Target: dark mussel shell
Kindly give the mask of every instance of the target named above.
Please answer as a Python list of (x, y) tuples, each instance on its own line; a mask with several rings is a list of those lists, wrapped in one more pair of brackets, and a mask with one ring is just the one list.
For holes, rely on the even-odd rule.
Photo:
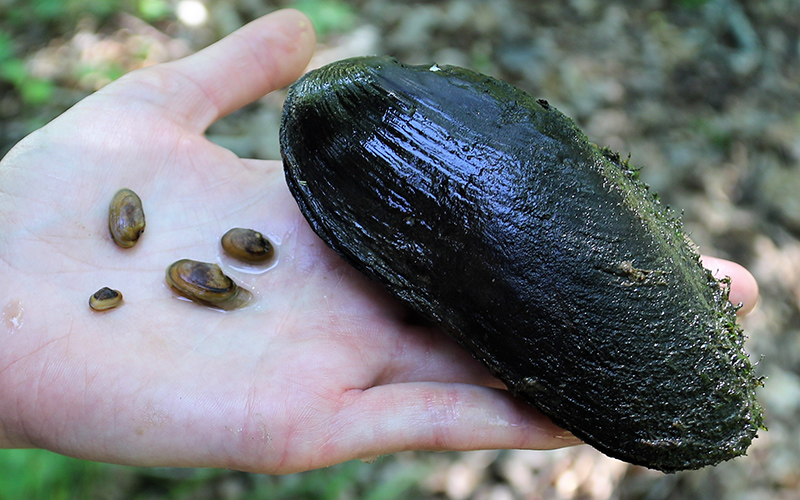
[(592, 145), (573, 122), (547, 103), (495, 79), (456, 67), (408, 66), (388, 58), (358, 58), (337, 62), (307, 74), (290, 88), (282, 116), (281, 145), (288, 186), (313, 230), (355, 268), (383, 284), (395, 296), (451, 334), (511, 390), (577, 436), (613, 457), (668, 472), (703, 467), (744, 454), (762, 424), (762, 411), (755, 394), (760, 383), (743, 348), (744, 336), (736, 322), (735, 307), (727, 301), (728, 287), (703, 268), (677, 217), (658, 201), (619, 155)]

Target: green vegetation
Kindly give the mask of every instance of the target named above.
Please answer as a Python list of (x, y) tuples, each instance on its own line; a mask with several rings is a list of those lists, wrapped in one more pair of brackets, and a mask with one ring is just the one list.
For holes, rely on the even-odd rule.
[[(126, 13), (152, 24), (163, 23), (171, 19), (174, 2), (167, 0), (0, 0), (0, 158), (19, 139), (43, 125), (72, 105), (87, 93), (115, 79), (148, 58), (150, 48), (143, 38), (140, 53), (129, 53), (126, 58), (101, 58), (80, 62), (74, 60), (69, 64), (62, 64), (64, 51), (69, 48), (69, 40), (76, 32), (89, 30), (95, 33), (104, 31), (114, 16), (120, 13)], [(43, 58), (37, 57), (43, 51), (47, 55)]]
[[(0, 85), (7, 84), (19, 95), (24, 105), (31, 106), (41, 106), (49, 103), (53, 97), (57, 84), (51, 80), (33, 75), (26, 61), (30, 50), (46, 43), (48, 38), (56, 37), (74, 30), (80, 19), (93, 18), (101, 23), (117, 12), (129, 12), (149, 21), (156, 21), (165, 18), (170, 12), (169, 3), (165, 0), (12, 0), (0, 4)], [(121, 69), (107, 71), (110, 80), (122, 75)]]
[(53, 85), (50, 81), (32, 76), (27, 69), (23, 59), (16, 57), (11, 36), (6, 32), (0, 30), (0, 82), (5, 82), (11, 85), (19, 94), (25, 104), (36, 106), (45, 103), (50, 100), (53, 92)]
[(108, 465), (85, 462), (35, 450), (0, 450), (0, 468), (3, 472), (0, 476), (0, 500), (49, 498), (55, 500), (73, 498), (73, 494), (85, 495), (90, 498), (94, 496), (95, 490), (99, 488), (102, 481), (97, 481), (102, 477), (109, 479), (105, 474), (110, 469)]
[[(344, 33), (356, 25), (358, 13), (351, 4), (343, 0), (287, 0), (256, 5), (252, 3), (203, 0), (211, 15), (208, 25), (193, 31), (199, 40), (192, 39), (192, 30), (180, 24), (176, 16), (177, 0), (0, 0), (0, 135), (0, 158), (17, 141), (54, 118), (87, 94), (137, 68), (164, 59), (165, 41), (138, 33), (136, 27), (148, 24), (168, 37), (183, 38), (188, 45), (208, 43), (242, 23), (282, 6), (296, 7), (310, 17), (321, 40), (330, 35)], [(124, 24), (133, 22), (134, 29)], [(132, 18), (145, 21), (137, 24)]]
[(677, 4), (681, 7), (689, 9), (697, 8), (702, 6), (708, 2), (708, 0), (677, 0)]
[(294, 3), (293, 7), (305, 13), (311, 20), (319, 36), (324, 36), (332, 32), (342, 32), (352, 28), (355, 23), (356, 13), (352, 6), (339, 0), (298, 0)]
[(76, 498), (87, 499), (116, 499), (137, 500), (172, 499), (185, 500), (221, 498), (233, 499), (286, 500), (333, 500), (359, 498), (365, 500), (395, 500), (418, 498), (416, 484), (425, 471), (423, 462), (419, 462), (402, 467), (386, 467), (354, 461), (319, 470), (284, 476), (259, 475), (219, 469), (140, 468), (90, 462), (67, 457), (41, 450), (0, 450), (0, 500), (36, 499), (67, 500)]
[(169, 11), (169, 2), (165, 0), (11, 0), (0, 4), (0, 17), (6, 20), (7, 24), (23, 29), (35, 23), (50, 23), (54, 25), (69, 26), (82, 16), (90, 15), (100, 19), (105, 19), (118, 12), (128, 12), (137, 14), (149, 20), (153, 19), (152, 15), (165, 16)]

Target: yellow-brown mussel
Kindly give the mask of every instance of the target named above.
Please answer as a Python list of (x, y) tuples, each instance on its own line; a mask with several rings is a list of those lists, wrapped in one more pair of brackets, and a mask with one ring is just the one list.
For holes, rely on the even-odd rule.
[(221, 239), (221, 244), (223, 249), (228, 255), (241, 261), (254, 264), (258, 264), (266, 262), (274, 255), (274, 248), (267, 238), (259, 232), (252, 229), (240, 228), (236, 227), (231, 229), (225, 233)]
[(238, 286), (232, 279), (225, 275), (217, 264), (201, 262), (188, 259), (181, 259), (170, 265), (166, 271), (166, 280), (170, 287), (178, 294), (199, 304), (224, 310), (231, 310), (243, 307), (249, 303), (252, 297), (250, 292)]
[(117, 307), (122, 304), (123, 296), (120, 291), (112, 289), (108, 287), (101, 288), (92, 295), (89, 300), (89, 306), (96, 311), (103, 311)]
[(135, 245), (145, 228), (145, 217), (141, 200), (138, 195), (129, 189), (123, 188), (116, 193), (112, 199), (109, 209), (109, 228), (112, 238), (116, 244), (124, 248), (129, 248)]

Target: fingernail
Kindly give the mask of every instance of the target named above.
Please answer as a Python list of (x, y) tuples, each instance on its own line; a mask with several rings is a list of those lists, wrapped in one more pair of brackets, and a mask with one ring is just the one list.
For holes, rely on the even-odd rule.
[(571, 446), (581, 444), (583, 443), (583, 441), (570, 432), (562, 429), (562, 432), (555, 434), (553, 437), (561, 442), (565, 446)]

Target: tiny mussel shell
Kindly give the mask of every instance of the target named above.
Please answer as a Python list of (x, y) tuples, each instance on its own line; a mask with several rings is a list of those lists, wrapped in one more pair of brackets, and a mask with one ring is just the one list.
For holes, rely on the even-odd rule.
[(129, 189), (123, 188), (116, 193), (112, 199), (109, 209), (109, 228), (111, 236), (115, 243), (124, 248), (134, 247), (145, 228), (145, 217), (141, 200), (138, 195)]
[(229, 310), (242, 307), (250, 301), (251, 294), (237, 285), (232, 279), (225, 275), (217, 264), (201, 262), (188, 259), (181, 259), (170, 265), (166, 271), (166, 280), (169, 286), (178, 294), (200, 304), (225, 310)]
[(241, 228), (232, 228), (224, 234), (221, 240), (221, 245), (224, 251), (230, 256), (244, 262), (257, 264), (267, 262), (274, 254), (274, 250), (272, 244), (259, 232), (251, 229)]
[(117, 307), (122, 304), (123, 296), (120, 291), (112, 289), (108, 287), (102, 287), (90, 297), (89, 302), (91, 309), (98, 311), (103, 311)]

